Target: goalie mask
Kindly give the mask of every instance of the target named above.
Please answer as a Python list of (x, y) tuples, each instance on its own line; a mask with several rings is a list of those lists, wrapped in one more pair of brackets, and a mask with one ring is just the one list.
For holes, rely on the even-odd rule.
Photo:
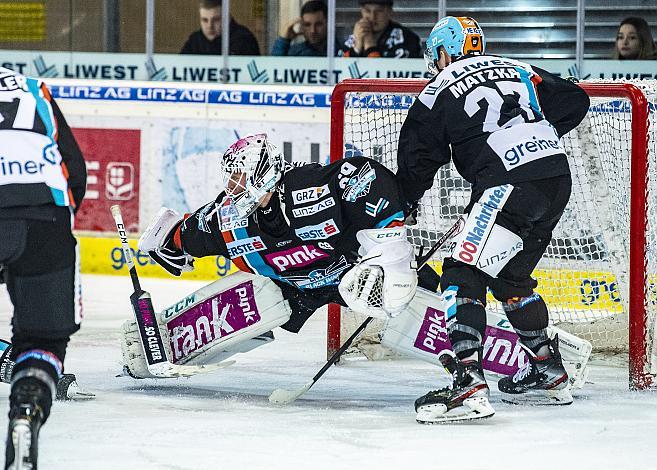
[(221, 158), (220, 166), (222, 180), (227, 194), (232, 201), (235, 216), (239, 219), (246, 218), (255, 212), (263, 197), (269, 192), (274, 191), (283, 174), (284, 162), (283, 156), (279, 149), (268, 141), (266, 134), (258, 134), (245, 137), (232, 144)]
[(428, 71), (435, 75), (439, 73), (438, 63), (440, 56), (440, 48), (443, 47), (448, 55), (454, 60), (467, 55), (483, 55), (485, 52), (485, 39), (483, 31), (475, 20), (469, 17), (456, 17), (448, 16), (440, 20), (433, 28), (426, 42), (426, 47), (424, 55)]

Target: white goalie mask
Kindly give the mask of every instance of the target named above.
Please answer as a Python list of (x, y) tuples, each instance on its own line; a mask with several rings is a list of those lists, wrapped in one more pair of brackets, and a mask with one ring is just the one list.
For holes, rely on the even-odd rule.
[(266, 134), (258, 134), (245, 137), (232, 144), (223, 155), (220, 162), (221, 176), (227, 195), (231, 198), (234, 209), (235, 216), (240, 219), (248, 217), (256, 210), (264, 196), (275, 189), (283, 174), (284, 158), (279, 149), (268, 141)]

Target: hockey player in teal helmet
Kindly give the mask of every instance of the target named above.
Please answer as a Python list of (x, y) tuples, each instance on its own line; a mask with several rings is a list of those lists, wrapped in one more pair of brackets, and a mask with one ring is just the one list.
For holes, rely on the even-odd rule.
[[(483, 55), (485, 51), (485, 39), (483, 31), (475, 20), (469, 17), (456, 17), (448, 16), (438, 21), (432, 30), (426, 42), (425, 57), (428, 71), (435, 75), (452, 61), (467, 55)], [(445, 56), (441, 64), (441, 46), (445, 52)]]

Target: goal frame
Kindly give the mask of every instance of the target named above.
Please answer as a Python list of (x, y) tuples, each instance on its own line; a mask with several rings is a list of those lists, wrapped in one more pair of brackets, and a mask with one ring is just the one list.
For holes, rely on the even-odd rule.
[[(582, 82), (578, 84), (591, 97), (627, 99), (631, 105), (631, 129), (632, 133), (630, 177), (630, 229), (628, 322), (629, 376), (629, 388), (635, 390), (649, 388), (652, 384), (652, 377), (645, 369), (649, 354), (645, 340), (648, 330), (645, 299), (648, 294), (647, 257), (647, 240), (646, 233), (648, 222), (648, 192), (649, 110), (648, 101), (641, 89), (631, 83), (588, 83)], [(353, 92), (419, 94), (426, 84), (428, 80), (412, 79), (346, 79), (337, 84), (333, 91), (331, 99), (330, 160), (334, 162), (343, 158), (344, 150), (344, 135), (345, 99), (347, 94)], [(341, 307), (337, 304), (329, 304), (328, 309), (327, 336), (327, 357), (331, 356), (340, 346)], [(645, 136), (645, 138), (633, 138), (636, 136)]]

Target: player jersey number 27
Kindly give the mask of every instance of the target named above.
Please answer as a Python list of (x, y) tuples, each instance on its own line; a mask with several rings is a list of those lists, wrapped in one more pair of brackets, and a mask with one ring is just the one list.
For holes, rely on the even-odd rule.
[(490, 134), (486, 142), (500, 158), (508, 172), (522, 165), (556, 153), (563, 153), (564, 149), (554, 128), (543, 116), (536, 95), (534, 84), (525, 70), (516, 68), (514, 72), (519, 73), (520, 81), (496, 81), (490, 86), (481, 86), (473, 88), (466, 96), (464, 109), (471, 118), (486, 105), (486, 112), (482, 131)]

